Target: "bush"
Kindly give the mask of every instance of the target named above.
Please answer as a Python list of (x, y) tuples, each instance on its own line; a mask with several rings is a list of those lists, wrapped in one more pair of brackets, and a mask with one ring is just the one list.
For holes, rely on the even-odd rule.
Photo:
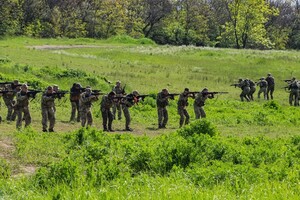
[(4, 160), (0, 158), (0, 179), (4, 179), (3, 178), (5, 179), (10, 177), (11, 173), (11, 169), (8, 163)]
[(191, 136), (195, 134), (207, 134), (211, 136), (215, 136), (217, 135), (217, 131), (215, 126), (209, 121), (206, 119), (200, 119), (202, 120), (198, 120), (183, 128), (178, 130), (179, 134), (185, 138)]

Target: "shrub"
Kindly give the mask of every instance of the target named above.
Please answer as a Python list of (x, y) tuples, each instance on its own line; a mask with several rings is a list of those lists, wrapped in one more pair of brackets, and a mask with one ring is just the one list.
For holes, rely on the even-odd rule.
[(10, 166), (5, 160), (0, 158), (0, 179), (5, 178), (3, 179), (9, 178), (11, 174), (11, 170)]
[(217, 135), (217, 131), (215, 126), (209, 121), (206, 119), (200, 119), (202, 120), (198, 120), (183, 128), (178, 130), (179, 134), (184, 137), (188, 137), (193, 135), (196, 134), (207, 134), (211, 136), (215, 136)]

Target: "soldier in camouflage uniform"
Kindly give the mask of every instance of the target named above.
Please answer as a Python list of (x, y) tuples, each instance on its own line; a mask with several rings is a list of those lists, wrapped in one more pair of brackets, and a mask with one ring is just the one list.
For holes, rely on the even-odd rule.
[[(122, 106), (119, 101), (115, 101), (113, 105), (113, 116), (115, 120), (116, 118), (116, 113), (118, 110), (118, 120), (121, 120), (122, 116)], [(121, 86), (121, 82), (119, 81), (117, 81), (116, 84), (112, 90), (113, 91), (114, 91), (117, 97), (123, 97), (121, 96), (125, 95), (124, 87), (123, 89)]]
[(267, 91), (267, 100), (269, 100), (269, 94), (271, 98), (273, 101), (273, 93), (275, 89), (275, 82), (274, 77), (270, 74), (272, 73), (268, 73), (266, 80), (268, 84)]
[(90, 87), (86, 87), (85, 92), (83, 92), (80, 96), (79, 103), (79, 107), (81, 119), (81, 126), (84, 127), (87, 123), (87, 127), (92, 125), (93, 121), (92, 115), (91, 108), (93, 102), (98, 100), (98, 95), (93, 94), (91, 89)]
[(158, 118), (158, 128), (166, 128), (166, 125), (168, 121), (168, 112), (166, 108), (169, 103), (169, 93), (167, 89), (161, 89), (163, 90), (159, 93), (158, 93), (156, 102), (157, 106)]
[(258, 98), (260, 98), (260, 94), (262, 93), (264, 94), (264, 98), (266, 101), (267, 97), (267, 91), (268, 83), (263, 76), (257, 84), (260, 88), (260, 90), (258, 92)]
[(80, 122), (80, 117), (79, 104), (80, 94), (84, 91), (79, 83), (74, 83), (71, 89), (70, 90), (70, 100), (72, 108), (70, 120), (70, 122), (75, 121), (76, 113), (77, 110), (77, 122)]
[(116, 95), (114, 91), (112, 91), (107, 95), (105, 95), (102, 97), (101, 108), (100, 108), (101, 110), (103, 122), (103, 129), (104, 131), (108, 131), (113, 132), (114, 130), (112, 129), (113, 115), (111, 111), (112, 105), (113, 107), (114, 99), (115, 95)]
[(11, 84), (5, 89), (7, 90), (11, 91), (10, 92), (3, 94), (3, 99), (8, 110), (7, 113), (6, 120), (9, 121), (14, 121), (16, 117), (16, 113), (14, 108), (13, 105), (15, 102), (14, 98), (16, 95), (16, 93), (20, 91), (20, 85), (18, 80), (14, 80), (12, 84)]
[(241, 94), (240, 95), (241, 101), (244, 101), (244, 97), (249, 103), (250, 99), (248, 98), (250, 91), (250, 85), (249, 81), (241, 79), (239, 79), (239, 82), (237, 86), (241, 88), (242, 90)]
[(41, 104), (42, 116), (42, 130), (43, 132), (47, 132), (48, 122), (49, 119), (49, 132), (54, 132), (55, 118), (55, 99), (53, 94), (55, 93), (52, 86), (48, 86), (47, 89), (47, 90), (42, 96)]
[[(25, 84), (24, 83), (21, 87), (21, 91), (16, 94), (16, 104), (14, 105), (16, 110), (17, 115), (17, 119), (16, 124), (17, 129), (21, 129), (22, 124), (22, 120), (24, 117), (25, 121), (25, 127), (29, 126), (31, 123), (31, 117), (29, 109), (29, 100), (30, 96), (28, 93), (28, 86)], [(22, 116), (23, 113), (23, 118)]]
[(201, 92), (197, 94), (194, 102), (194, 106), (195, 118), (198, 119), (202, 118), (206, 118), (206, 114), (203, 107), (204, 107), (206, 99), (209, 98), (211, 99), (215, 97), (214, 96), (213, 93), (208, 93), (208, 89), (206, 88), (204, 88)]
[(124, 114), (125, 120), (125, 130), (128, 131), (132, 131), (134, 130), (130, 128), (131, 116), (130, 118), (129, 108), (133, 106), (134, 104), (138, 102), (138, 100), (137, 98), (139, 94), (137, 91), (134, 91), (130, 94), (129, 94), (121, 100), (122, 108)]
[(299, 106), (299, 95), (300, 85), (299, 80), (298, 82), (294, 76), (291, 80), (290, 84), (289, 82), (288, 90), (290, 90), (289, 101), (289, 103), (292, 107), (293, 103), (293, 99), (294, 101), (294, 106)]
[(249, 79), (245, 79), (248, 80), (250, 87), (250, 91), (248, 97), (249, 99), (253, 101), (254, 99), (253, 94), (255, 93), (256, 89), (256, 87), (255, 82)]
[(187, 109), (188, 104), (189, 90), (188, 88), (185, 88), (183, 93), (181, 93), (178, 100), (177, 105), (178, 114), (180, 115), (179, 127), (182, 127), (185, 121), (185, 124), (189, 124), (189, 121), (190, 117), (188, 113), (186, 107)]

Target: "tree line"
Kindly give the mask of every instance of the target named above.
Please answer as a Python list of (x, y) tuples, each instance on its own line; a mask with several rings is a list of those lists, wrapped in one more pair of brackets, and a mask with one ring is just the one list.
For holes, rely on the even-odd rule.
[(85, 37), (103, 39), (118, 35), (128, 35), (135, 38), (147, 37), (159, 44), (184, 45), (212, 46), (234, 48), (282, 49), (300, 49), (300, 0), (0, 0), (0, 36), (17, 36), (22, 35), (34, 37), (47, 38), (63, 37), (72, 38)]

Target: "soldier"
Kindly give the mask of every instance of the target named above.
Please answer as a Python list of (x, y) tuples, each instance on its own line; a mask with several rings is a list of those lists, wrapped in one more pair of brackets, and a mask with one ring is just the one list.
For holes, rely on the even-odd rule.
[[(118, 120), (121, 120), (122, 116), (122, 106), (119, 101), (116, 101), (113, 105), (113, 116), (115, 120), (116, 118), (116, 111), (118, 111)], [(125, 90), (124, 86), (122, 89), (121, 85), (121, 81), (117, 81), (116, 84), (112, 90), (113, 91), (114, 91), (117, 97), (123, 97), (121, 96), (125, 95)]]
[(70, 90), (70, 100), (72, 108), (70, 120), (70, 122), (75, 121), (76, 113), (77, 110), (77, 122), (80, 122), (80, 118), (79, 105), (80, 94), (84, 91), (79, 83), (74, 83), (71, 89)]
[(91, 109), (92, 103), (93, 102), (98, 100), (98, 95), (100, 94), (93, 94), (91, 89), (90, 87), (86, 87), (85, 92), (83, 92), (80, 96), (79, 103), (79, 107), (81, 119), (81, 126), (84, 128), (87, 122), (87, 127), (92, 125), (93, 121)]
[(3, 99), (7, 108), (8, 111), (7, 112), (6, 120), (9, 121), (14, 121), (16, 117), (16, 113), (14, 108), (13, 105), (14, 104), (15, 104), (14, 98), (16, 95), (16, 93), (20, 91), (20, 85), (18, 80), (14, 80), (12, 84), (8, 85), (10, 86), (5, 89), (10, 91), (8, 92), (3, 94)]
[[(29, 100), (30, 96), (28, 93), (28, 86), (25, 84), (24, 83), (21, 87), (21, 91), (16, 94), (16, 102), (15, 106), (17, 115), (16, 128), (21, 130), (22, 122), (23, 117), (25, 120), (25, 127), (29, 126), (31, 123), (31, 116), (29, 110)], [(22, 114), (24, 114), (23, 116), (22, 118)]]
[(202, 118), (206, 118), (206, 114), (203, 107), (205, 104), (206, 99), (209, 98), (211, 99), (214, 98), (214, 94), (213, 93), (209, 93), (207, 88), (204, 88), (201, 92), (197, 94), (194, 103), (194, 110), (196, 119)]
[(291, 80), (291, 81), (288, 87), (288, 90), (290, 90), (289, 101), (289, 103), (292, 107), (293, 103), (293, 99), (294, 101), (294, 106), (299, 106), (299, 94), (300, 84), (296, 79), (294, 76)]
[(248, 80), (250, 87), (250, 91), (248, 97), (249, 99), (253, 101), (254, 99), (253, 94), (255, 93), (256, 89), (256, 87), (255, 82), (249, 79), (245, 79)]
[(260, 94), (262, 93), (264, 94), (264, 98), (266, 101), (267, 97), (267, 91), (268, 83), (263, 76), (261, 79), (260, 77), (260, 81), (256, 84), (260, 87), (260, 90), (258, 92), (258, 97), (260, 100)]
[(166, 108), (169, 103), (168, 98), (169, 100), (169, 93), (167, 89), (161, 89), (163, 90), (159, 93), (158, 93), (156, 102), (157, 106), (158, 118), (158, 128), (166, 128), (166, 125), (168, 121), (168, 112)]
[(102, 98), (101, 106), (101, 110), (103, 122), (103, 131), (107, 131), (114, 132), (113, 128), (112, 130), (113, 115), (111, 111), (112, 105), (113, 107), (114, 99), (115, 95), (116, 95), (114, 91), (111, 91), (108, 95), (104, 95)]
[(275, 87), (275, 82), (274, 77), (270, 74), (272, 73), (268, 73), (266, 80), (268, 84), (267, 91), (267, 100), (269, 100), (269, 94), (271, 98), (273, 101), (273, 94)]
[(241, 101), (244, 101), (244, 97), (249, 103), (250, 100), (248, 96), (249, 96), (250, 90), (250, 85), (249, 81), (245, 79), (246, 80), (244, 80), (240, 78), (237, 84), (233, 84), (230, 86), (233, 86), (238, 87), (242, 89), (242, 91), (240, 95)]
[(137, 98), (139, 94), (137, 91), (133, 91), (132, 93), (127, 95), (126, 97), (121, 99), (122, 109), (124, 114), (125, 120), (125, 130), (128, 131), (132, 131), (134, 130), (130, 128), (131, 116), (130, 118), (129, 108), (133, 106), (134, 104), (138, 102), (138, 100)]
[(46, 91), (42, 96), (41, 106), (42, 112), (42, 130), (43, 132), (47, 132), (48, 122), (49, 119), (49, 132), (54, 132), (55, 118), (55, 98), (53, 94), (55, 93), (52, 86), (48, 86)]
[(178, 115), (179, 113), (180, 117), (179, 127), (183, 127), (182, 126), (185, 121), (185, 124), (189, 124), (189, 121), (190, 117), (188, 113), (186, 107), (187, 109), (188, 104), (189, 90), (188, 88), (185, 88), (183, 93), (181, 93), (178, 100), (177, 105)]

